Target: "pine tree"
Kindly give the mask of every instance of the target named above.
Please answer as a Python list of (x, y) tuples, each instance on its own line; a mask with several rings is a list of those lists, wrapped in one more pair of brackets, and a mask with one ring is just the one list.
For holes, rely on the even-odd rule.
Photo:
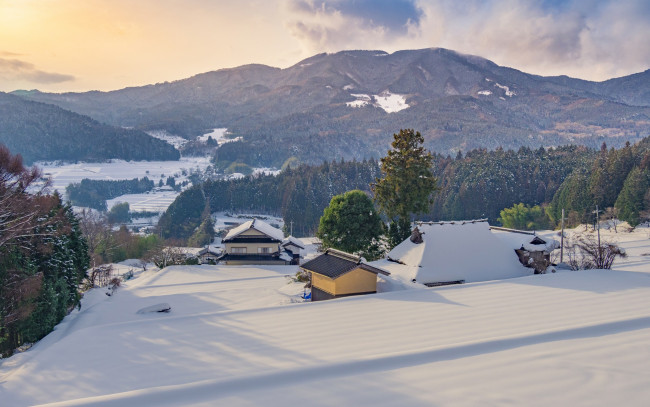
[(615, 208), (619, 210), (619, 219), (626, 221), (633, 227), (639, 224), (641, 220), (640, 213), (645, 209), (649, 209), (644, 207), (644, 197), (650, 187), (650, 170), (642, 170), (638, 167), (634, 167), (629, 173), (625, 181), (622, 189), (615, 203)]
[(395, 140), (391, 143), (392, 149), (388, 151), (387, 156), (381, 159), (381, 167), (382, 179), (377, 178), (372, 187), (376, 201), (381, 211), (387, 216), (391, 223), (389, 230), (390, 239), (389, 244), (391, 248), (410, 234), (410, 220), (413, 215), (427, 213), (433, 202), (433, 194), (438, 188), (436, 179), (433, 173), (433, 155), (423, 147), (424, 140), (420, 133), (408, 128), (393, 135)]

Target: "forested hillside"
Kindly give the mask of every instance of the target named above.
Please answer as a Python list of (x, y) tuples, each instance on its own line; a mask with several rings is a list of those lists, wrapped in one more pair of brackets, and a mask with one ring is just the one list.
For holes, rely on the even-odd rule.
[(607, 217), (618, 217), (634, 226), (644, 220), (650, 220), (650, 138), (646, 138), (636, 145), (628, 144), (620, 149), (608, 149), (604, 144), (589, 166), (576, 168), (560, 187), (547, 208), (547, 212), (553, 221), (560, 219), (562, 208), (566, 211), (572, 224), (589, 221), (594, 218), (592, 213), (596, 205), (605, 212)]
[[(165, 237), (187, 238), (200, 221), (200, 215), (209, 200), (210, 211), (256, 211), (283, 216), (286, 222), (294, 221), (294, 234), (305, 235), (314, 233), (324, 209), (333, 196), (352, 189), (360, 189), (370, 193), (370, 185), (380, 174), (378, 162), (374, 160), (331, 162), (316, 166), (301, 166), (295, 169), (288, 169), (276, 176), (258, 176), (226, 181), (209, 181), (181, 194), (161, 219), (159, 225)], [(517, 151), (499, 149), (495, 151), (477, 150), (453, 158), (435, 155), (435, 172), (441, 188), (437, 193), (431, 214), (420, 219), (467, 219), (488, 217), (494, 224), (502, 208), (521, 202), (532, 205), (550, 202), (561, 183), (575, 168), (586, 168), (588, 160), (595, 155), (595, 151), (582, 147), (565, 147), (556, 149), (545, 149), (531, 150), (525, 147)]]
[[(501, 210), (519, 203), (544, 206), (553, 224), (559, 223), (561, 209), (565, 208), (569, 224), (588, 222), (596, 204), (611, 216), (617, 216), (633, 225), (650, 216), (650, 137), (635, 145), (628, 145), (620, 149), (608, 149), (604, 144), (600, 151), (580, 146), (570, 146), (548, 149), (531, 149), (523, 147), (516, 151), (499, 149), (492, 151), (482, 149), (470, 151), (464, 156), (460, 153), (455, 157), (435, 155), (435, 172), (440, 190), (436, 193), (430, 214), (418, 218), (422, 220), (454, 220), (486, 218), (493, 224), (497, 224)], [(294, 222), (294, 235), (312, 235), (317, 228), (320, 217), (333, 196), (356, 188), (370, 193), (370, 186), (380, 174), (378, 162), (374, 160), (342, 162), (328, 162), (318, 166), (303, 166), (293, 169), (286, 169), (277, 176), (254, 176), (228, 181), (208, 181), (182, 193), (162, 217), (159, 225), (164, 237), (187, 239), (200, 224), (207, 204), (210, 212), (225, 211), (237, 212), (254, 211), (282, 216), (286, 222)]]
[(251, 166), (279, 166), (292, 156), (301, 162), (314, 165), (342, 157), (347, 160), (381, 157), (390, 145), (391, 135), (403, 128), (416, 128), (424, 136), (426, 147), (435, 152), (453, 155), (479, 148), (495, 149), (499, 147), (514, 149), (524, 146), (532, 148), (579, 144), (597, 148), (604, 142), (621, 148), (626, 140), (637, 141), (650, 133), (650, 71), (602, 82), (593, 82), (564, 77), (543, 77), (500, 66), (484, 58), (440, 48), (398, 51), (390, 54), (382, 51), (344, 51), (313, 56), (284, 69), (255, 64), (203, 73), (183, 80), (105, 92), (50, 94), (36, 91), (15, 93), (26, 98), (54, 104), (110, 124), (146, 130), (165, 130), (169, 133), (191, 139), (217, 128), (227, 128), (233, 137), (241, 137), (241, 141), (225, 144), (217, 150), (221, 168), (239, 160)]
[(57, 106), (29, 101), (10, 94), (0, 93), (0, 143), (5, 144), (12, 152), (21, 154), (26, 164), (41, 160), (90, 161), (100, 161), (108, 159), (141, 160), (176, 160), (180, 158), (179, 152), (166, 142), (154, 138), (141, 131), (116, 127), (100, 123), (88, 117), (62, 109)]

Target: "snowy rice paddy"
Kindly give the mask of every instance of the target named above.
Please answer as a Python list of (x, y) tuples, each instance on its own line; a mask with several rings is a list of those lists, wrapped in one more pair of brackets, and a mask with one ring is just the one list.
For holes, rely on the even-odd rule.
[(164, 212), (180, 193), (172, 190), (167, 190), (157, 191), (155, 190), (147, 193), (137, 194), (126, 194), (110, 200), (107, 200), (107, 208), (110, 210), (114, 205), (125, 202), (129, 203), (129, 208), (131, 212)]
[[(72, 312), (50, 335), (29, 350), (3, 361), (0, 367), (0, 399), (3, 406), (49, 405), (124, 406), (284, 406), (288, 405), (469, 406), (487, 405), (536, 406), (560, 405), (583, 406), (646, 406), (650, 397), (650, 229), (640, 227), (633, 233), (603, 231), (604, 237), (618, 240), (630, 257), (615, 264), (615, 270), (561, 271), (557, 273), (428, 289), (413, 286), (411, 290), (384, 280), (382, 293), (314, 303), (298, 303), (303, 284), (288, 284), (284, 275), (296, 272), (296, 266), (186, 266), (142, 273), (109, 298), (98, 288), (86, 294), (81, 310)], [(171, 313), (136, 314), (141, 308), (165, 302), (172, 306)]]
[(157, 183), (161, 178), (165, 181), (167, 176), (175, 176), (177, 184), (187, 178), (182, 173), (184, 169), (188, 175), (191, 169), (203, 171), (210, 163), (210, 157), (186, 157), (176, 161), (133, 161), (113, 160), (101, 163), (87, 163), (65, 164), (47, 163), (41, 162), (36, 164), (44, 174), (52, 179), (52, 187), (64, 195), (66, 186), (72, 183), (77, 183), (86, 178), (96, 180), (123, 180), (146, 177)]

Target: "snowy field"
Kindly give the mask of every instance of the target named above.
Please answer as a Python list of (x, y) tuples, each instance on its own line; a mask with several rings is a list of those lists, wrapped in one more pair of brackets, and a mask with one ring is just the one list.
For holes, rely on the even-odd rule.
[(228, 133), (227, 128), (215, 128), (209, 133), (204, 134), (201, 136), (197, 137), (197, 140), (204, 142), (207, 142), (210, 137), (220, 145), (231, 142), (242, 140), (242, 137), (227, 138)]
[(165, 183), (167, 176), (175, 176), (177, 184), (187, 178), (182, 174), (184, 169), (188, 176), (191, 169), (203, 171), (210, 163), (210, 157), (188, 157), (175, 161), (133, 161), (113, 160), (103, 163), (83, 163), (58, 165), (54, 163), (37, 162), (36, 164), (44, 174), (52, 179), (52, 187), (64, 195), (66, 186), (72, 183), (78, 183), (85, 178), (96, 180), (124, 180), (147, 177), (157, 183), (161, 178)]
[(152, 191), (147, 193), (137, 194), (128, 194), (106, 201), (109, 210), (116, 204), (125, 202), (129, 203), (129, 208), (131, 212), (143, 212), (141, 211), (157, 212), (161, 213), (164, 212), (180, 193), (172, 190), (164, 190), (162, 191)]
[[(113, 406), (281, 406), (294, 405), (463, 406), (612, 406), (647, 406), (650, 397), (650, 236), (647, 227), (631, 233), (603, 231), (604, 237), (618, 240), (630, 256), (615, 263), (615, 270), (567, 271), (512, 279), (426, 289), (418, 287), (315, 303), (298, 303), (302, 284), (288, 284), (284, 275), (296, 272), (296, 266), (186, 266), (142, 273), (109, 298), (99, 288), (86, 294), (81, 311), (75, 311), (51, 334), (29, 350), (5, 360), (0, 366), (0, 405), (23, 406), (35, 404)], [(137, 314), (139, 309), (161, 303), (171, 304), (171, 313)], [(397, 288), (387, 280), (379, 287)]]
[[(385, 91), (378, 95), (356, 94), (351, 94), (356, 100), (350, 102), (346, 102), (347, 106), (355, 108), (363, 107), (367, 105), (374, 105), (382, 109), (387, 113), (394, 113), (408, 108), (409, 106), (406, 102), (406, 95), (393, 94), (388, 91)], [(372, 102), (374, 99), (375, 103)]]

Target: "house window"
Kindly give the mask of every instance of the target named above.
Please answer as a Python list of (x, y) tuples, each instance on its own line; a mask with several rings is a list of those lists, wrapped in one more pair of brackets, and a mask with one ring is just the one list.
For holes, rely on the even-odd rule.
[(234, 254), (246, 254), (247, 252), (247, 248), (245, 247), (232, 247), (231, 249), (231, 253)]
[(267, 247), (259, 247), (258, 249), (258, 253), (261, 254), (267, 254), (271, 253), (271, 248)]

